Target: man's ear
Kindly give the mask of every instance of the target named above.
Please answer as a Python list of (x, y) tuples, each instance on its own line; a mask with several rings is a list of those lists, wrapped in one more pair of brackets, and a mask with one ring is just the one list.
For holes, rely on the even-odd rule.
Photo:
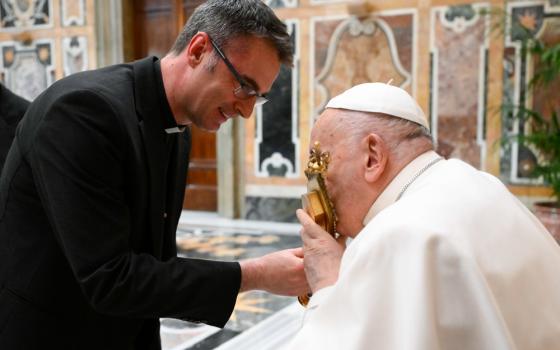
[(210, 38), (205, 32), (199, 32), (193, 36), (186, 48), (184, 53), (186, 56), (189, 66), (194, 67), (201, 63), (205, 53), (211, 47)]
[(387, 145), (378, 134), (373, 133), (367, 135), (364, 141), (366, 147), (366, 161), (364, 177), (367, 182), (372, 183), (377, 181), (381, 177), (385, 170), (388, 158)]

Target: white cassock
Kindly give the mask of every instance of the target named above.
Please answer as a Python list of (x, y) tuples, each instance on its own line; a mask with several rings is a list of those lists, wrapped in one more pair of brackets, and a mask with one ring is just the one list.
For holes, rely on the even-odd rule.
[[(364, 221), (365, 227), (344, 252), (337, 284), (319, 291), (311, 298), (301, 329), (289, 345), (288, 349), (327, 349), (432, 350), (436, 349), (483, 350), (517, 349), (522, 350), (560, 350), (560, 248), (539, 221), (507, 189), (499, 180), (458, 160), (442, 160), (421, 171), (439, 155), (431, 151), (420, 156), (404, 168), (373, 205)], [(410, 180), (410, 185), (398, 201), (398, 195)]]

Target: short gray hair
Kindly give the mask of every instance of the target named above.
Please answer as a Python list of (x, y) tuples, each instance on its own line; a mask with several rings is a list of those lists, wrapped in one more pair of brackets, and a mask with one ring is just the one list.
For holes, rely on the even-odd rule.
[(171, 50), (173, 54), (178, 55), (184, 50), (192, 38), (199, 32), (206, 32), (221, 49), (227, 47), (231, 39), (246, 36), (253, 36), (265, 39), (275, 47), (280, 61), (289, 66), (293, 66), (293, 45), (286, 26), (262, 0), (209, 0), (196, 8), (192, 15), (177, 38)]
[(355, 142), (360, 140), (368, 134), (373, 132), (379, 134), (391, 150), (396, 150), (401, 143), (409, 141), (422, 140), (426, 143), (430, 143), (433, 148), (433, 140), (430, 132), (426, 127), (414, 122), (382, 113), (376, 113), (353, 111), (346, 111), (343, 115), (342, 120), (338, 123), (338, 127), (344, 128), (348, 135), (347, 142)]

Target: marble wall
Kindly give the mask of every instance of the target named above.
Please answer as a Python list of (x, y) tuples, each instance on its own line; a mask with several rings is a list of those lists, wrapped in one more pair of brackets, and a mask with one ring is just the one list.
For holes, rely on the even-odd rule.
[(488, 7), (477, 4), (432, 8), (431, 39), (431, 93), (430, 116), (432, 133), (441, 153), (448, 158), (459, 158), (478, 168), (484, 169), (484, 159), (486, 154), (485, 135), (486, 89), (486, 79), (488, 47), (487, 40), (489, 33), (489, 22), (487, 16), (481, 16), (480, 12)]
[[(235, 191), (241, 217), (271, 221), (294, 221), (293, 211), (300, 206), (300, 197), (306, 190), (306, 180), (302, 170), (308, 155), (310, 129), (329, 98), (358, 83), (369, 81), (389, 82), (407, 90), (416, 98), (428, 117), (440, 153), (447, 157), (455, 157), (501, 177), (517, 195), (547, 197), (550, 192), (538, 181), (529, 176), (538, 156), (536, 151), (506, 140), (509, 134), (526, 131), (527, 126), (514, 123), (498, 109), (502, 103), (525, 104), (531, 107), (560, 110), (560, 101), (554, 93), (537, 90), (529, 95), (525, 88), (537, 63), (521, 55), (520, 36), (523, 31), (551, 43), (560, 42), (560, 0), (489, 1), (421, 0), (370, 1), (359, 4), (352, 0), (264, 0), (288, 25), (296, 50), (294, 66), (290, 69), (284, 67), (272, 89), (269, 103), (256, 110), (255, 117), (245, 122), (239, 148), (245, 151), (238, 173), (243, 185)], [(98, 51), (117, 52), (123, 48), (109, 49), (117, 36), (106, 28), (118, 28), (98, 23), (122, 21), (120, 15), (110, 15), (120, 0), (0, 0), (0, 80), (16, 93), (31, 100), (56, 80), (64, 76), (109, 62), (106, 58), (99, 59)], [(496, 33), (492, 16), (483, 15), (483, 11), (496, 10), (509, 19), (503, 33)], [(96, 18), (96, 6), (106, 8), (100, 16)]]
[[(478, 168), (501, 177), (513, 192), (521, 196), (548, 196), (550, 192), (540, 183), (525, 176), (537, 157), (534, 151), (506, 141), (508, 135), (525, 127), (511, 124), (501, 112), (500, 105), (506, 100), (559, 109), (560, 99), (537, 90), (533, 96), (527, 96), (523, 88), (536, 64), (520, 56), (520, 47), (511, 26), (512, 21), (529, 27), (534, 35), (552, 42), (560, 41), (560, 0), (496, 1), (430, 1), (408, 0), (356, 2), (343, 0), (266, 0), (286, 23), (290, 23), (297, 49), (297, 59), (294, 71), (283, 70), (274, 88), (274, 96), (279, 102), (257, 112), (255, 121), (250, 120), (245, 124), (246, 150), (244, 173), (244, 218), (293, 221), (286, 213), (299, 207), (299, 197), (305, 190), (306, 180), (301, 170), (307, 158), (310, 128), (330, 98), (352, 86), (367, 81), (388, 81), (407, 90), (416, 98), (428, 117), (439, 152), (446, 157), (459, 158)], [(509, 26), (501, 33), (496, 29), (495, 22), (510, 17)]]
[(0, 78), (7, 87), (17, 94), (31, 101), (46, 88), (56, 80), (73, 73), (96, 67), (95, 26), (94, 0), (0, 0), (0, 50), (2, 54), (0, 61)]
[(296, 49), (293, 67), (282, 66), (279, 74), (268, 95), (269, 101), (256, 110), (256, 133), (254, 141), (255, 158), (255, 175), (261, 177), (297, 177), (301, 163), (298, 158), (299, 146), (298, 122), (299, 118), (298, 107), (298, 96), (297, 92), (300, 67), (298, 58), (299, 52), (296, 40), (298, 35), (297, 22), (292, 21), (287, 23), (290, 32)]
[[(527, 91), (526, 86), (531, 79), (532, 73), (538, 66), (538, 62), (531, 61), (531, 57), (522, 55), (522, 43), (526, 36), (537, 38), (545, 42), (553, 44), (560, 42), (560, 1), (525, 1), (507, 5), (508, 24), (505, 30), (505, 44), (503, 56), (504, 63), (503, 67), (504, 71), (503, 87), (504, 91), (503, 104), (526, 106), (548, 116), (553, 109), (560, 113), (560, 100), (557, 95), (560, 88), (560, 82), (556, 82), (552, 87), (546, 91), (538, 89)], [(531, 178), (531, 173), (535, 167), (538, 155), (534, 149), (520, 145), (514, 141), (508, 140), (502, 144), (501, 170), (500, 174), (505, 181), (514, 184), (540, 185), (540, 180)], [(526, 133), (529, 127), (518, 122), (514, 122), (505, 111), (503, 115), (502, 132), (503, 136), (518, 133)]]
[(325, 106), (329, 99), (339, 94), (351, 86), (366, 82), (377, 81), (387, 82), (392, 81), (393, 85), (399, 86), (411, 92), (413, 86), (412, 67), (412, 42), (414, 14), (399, 14), (364, 18), (344, 17), (339, 19), (319, 18), (314, 20), (314, 46), (313, 50), (314, 100), (313, 119), (318, 116)]

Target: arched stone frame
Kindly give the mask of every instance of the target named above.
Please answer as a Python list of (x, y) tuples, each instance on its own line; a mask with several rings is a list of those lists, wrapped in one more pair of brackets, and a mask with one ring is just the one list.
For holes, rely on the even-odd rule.
[(19, 2), (16, 0), (0, 0), (0, 25), (1, 31), (14, 31), (38, 29), (53, 28), (53, 0), (28, 0)]
[(56, 49), (53, 39), (42, 39), (33, 42), (29, 45), (24, 45), (18, 42), (12, 41), (4, 42), (0, 43), (0, 50), (2, 53), (0, 71), (5, 85), (13, 92), (29, 100), (33, 100), (36, 97), (55, 80), (55, 72), (56, 62), (54, 52)]
[[(414, 97), (416, 93), (416, 86), (415, 82), (417, 61), (417, 40), (416, 33), (418, 26), (416, 9), (402, 9), (398, 10), (391, 10), (372, 13), (370, 17), (359, 19), (355, 17), (345, 15), (341, 16), (334, 16), (316, 17), (312, 19), (311, 32), (311, 37), (315, 37), (315, 28), (319, 22), (340, 21), (330, 37), (325, 62), (319, 73), (313, 73), (313, 77), (310, 81), (311, 101), (311, 118), (309, 118), (309, 127), (312, 128), (316, 118), (322, 111), (327, 102), (332, 96), (322, 83), (330, 73), (342, 34), (343, 35), (351, 30), (354, 36), (367, 35), (373, 35), (375, 31), (381, 32), (389, 46), (392, 65), (401, 78), (401, 83), (397, 85), (408, 90)], [(398, 52), (398, 47), (393, 31), (386, 20), (394, 16), (411, 16), (411, 24), (411, 57), (410, 70), (405, 69), (401, 63)], [(310, 47), (310, 72), (317, 72), (315, 54), (316, 48), (313, 41)], [(321, 102), (316, 102), (319, 97)]]

